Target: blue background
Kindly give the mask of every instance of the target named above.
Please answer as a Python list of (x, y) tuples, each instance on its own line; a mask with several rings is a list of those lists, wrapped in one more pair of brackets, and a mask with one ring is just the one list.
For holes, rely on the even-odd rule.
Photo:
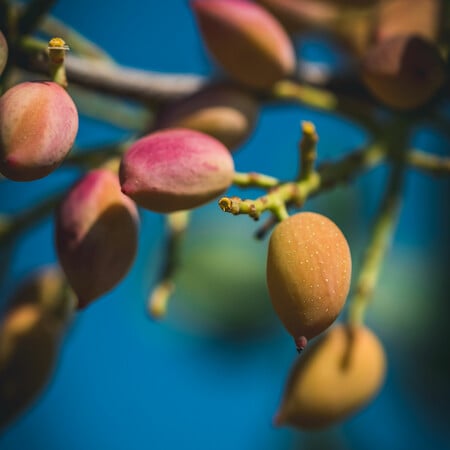
[[(367, 320), (385, 344), (389, 360), (388, 379), (380, 395), (367, 409), (345, 423), (322, 433), (306, 433), (272, 427), (271, 421), (279, 402), (284, 382), (296, 355), (291, 340), (269, 311), (264, 286), (265, 242), (252, 242), (251, 235), (258, 225), (246, 218), (223, 215), (215, 204), (196, 210), (185, 247), (185, 270), (180, 276), (180, 286), (170, 306), (169, 316), (164, 322), (154, 322), (146, 316), (145, 302), (159, 266), (163, 244), (163, 221), (160, 216), (143, 211), (139, 255), (128, 277), (113, 291), (77, 316), (67, 336), (51, 383), (31, 409), (20, 417), (0, 438), (1, 450), (179, 449), (214, 450), (287, 449), (441, 449), (450, 448), (449, 418), (449, 390), (448, 300), (449, 182), (412, 172), (407, 177), (404, 205), (392, 249), (383, 269), (378, 289)], [(207, 57), (187, 2), (178, 0), (80, 1), (59, 1), (53, 13), (102, 46), (121, 64), (163, 72), (209, 74), (216, 71)], [(253, 137), (235, 156), (237, 171), (258, 171), (284, 178), (292, 177), (296, 166), (299, 120), (314, 120), (320, 137), (319, 158), (332, 159), (366, 142), (366, 133), (348, 120), (297, 106), (264, 106)], [(381, 167), (351, 184), (308, 203), (307, 208), (318, 210), (333, 218), (349, 238), (356, 270), (383, 187), (386, 171)], [(5, 300), (22, 278), (38, 266), (56, 261), (52, 240), (53, 224), (49, 218), (25, 234), (14, 246), (2, 281), (1, 298)], [(0, 213), (19, 211), (49, 194), (66, 188), (79, 174), (63, 167), (44, 180), (21, 184), (7, 181), (0, 182)], [(84, 118), (80, 124), (78, 145), (98, 144), (127, 136), (127, 132)], [(414, 143), (429, 151), (448, 155), (448, 139), (425, 128), (415, 130)], [(197, 265), (200, 261), (236, 287), (229, 292), (214, 292), (214, 285)], [(246, 298), (239, 294), (250, 275), (260, 310), (245, 307)], [(314, 58), (327, 57), (326, 50), (317, 43), (298, 47)], [(234, 305), (229, 319), (217, 312), (213, 303)], [(194, 278), (211, 294), (199, 300)]]

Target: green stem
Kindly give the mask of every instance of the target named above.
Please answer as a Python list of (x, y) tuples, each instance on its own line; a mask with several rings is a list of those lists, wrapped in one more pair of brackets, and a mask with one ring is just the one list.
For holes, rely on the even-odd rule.
[(388, 186), (372, 231), (372, 238), (364, 256), (361, 270), (358, 279), (354, 295), (350, 302), (348, 322), (353, 325), (357, 325), (363, 322), (365, 313), (375, 290), (383, 260), (391, 242), (397, 221), (401, 204), (401, 195), (403, 183), (403, 164), (400, 162), (396, 162), (391, 174)]
[(48, 46), (48, 50), (49, 70), (50, 76), (54, 82), (66, 89), (68, 85), (64, 62), (65, 60), (66, 53), (69, 49), (64, 40), (58, 37), (50, 39)]
[(183, 240), (186, 232), (190, 217), (190, 211), (179, 211), (166, 215), (166, 221), (168, 233), (166, 240), (165, 258), (161, 272), (156, 284), (149, 296), (148, 303), (148, 311), (151, 317), (158, 320), (166, 314), (168, 301), (175, 289), (175, 283), (174, 278), (178, 269), (179, 265), (181, 246)]
[[(70, 81), (71, 85), (76, 84), (94, 90), (99, 93), (106, 93), (124, 98), (132, 99), (145, 104), (152, 103), (156, 101), (171, 101), (193, 93), (206, 85), (208, 80), (202, 76), (183, 74), (171, 74), (152, 72), (106, 63), (99, 63), (98, 61), (69, 54), (65, 60), (65, 65), (67, 76)], [(47, 44), (36, 39), (21, 39), (20, 48), (16, 62), (18, 67), (33, 72), (46, 74), (48, 71), (46, 59), (46, 48)]]
[(243, 200), (238, 197), (224, 197), (219, 200), (219, 206), (223, 211), (235, 215), (246, 214), (254, 219), (258, 219), (263, 211), (268, 211), (276, 212), (280, 204), (293, 204), (300, 206), (311, 196), (335, 186), (336, 184), (349, 181), (354, 175), (377, 165), (386, 157), (386, 148), (379, 143), (375, 143), (363, 150), (354, 152), (349, 154), (341, 160), (334, 163), (330, 163), (319, 168), (308, 177), (295, 182), (289, 182), (283, 183), (272, 189), (268, 194), (253, 200)]
[(121, 99), (115, 98), (108, 95), (99, 93), (71, 84), (68, 90), (71, 96), (74, 100), (80, 113), (98, 120), (111, 124), (115, 126), (129, 131), (141, 133), (151, 127), (154, 121), (154, 113), (147, 107), (136, 104), (130, 104)]
[(121, 157), (134, 140), (131, 139), (123, 142), (119, 142), (108, 145), (86, 149), (74, 149), (64, 161), (63, 165), (74, 165), (86, 169), (91, 169), (101, 165), (111, 158), (116, 157)]
[(254, 172), (245, 173), (239, 172), (235, 172), (233, 180), (233, 184), (240, 187), (253, 187), (268, 188), (272, 188), (280, 184), (280, 181), (276, 178), (266, 175)]
[(378, 127), (374, 118), (374, 106), (368, 102), (358, 99), (351, 98), (341, 94), (339, 95), (331, 91), (321, 88), (309, 86), (305, 84), (287, 80), (282, 80), (276, 84), (272, 92), (273, 97), (278, 100), (293, 101), (324, 111), (335, 113), (341, 113), (351, 118), (362, 125), (374, 134), (378, 133)]
[(322, 110), (333, 111), (337, 108), (338, 100), (335, 94), (324, 89), (310, 86), (289, 80), (283, 80), (277, 83), (276, 83), (272, 91), (273, 97), (280, 100), (295, 100), (308, 105)]
[(315, 170), (314, 166), (317, 158), (317, 148), (318, 136), (316, 132), (315, 127), (313, 123), (304, 121), (301, 125), (302, 129), (302, 138), (299, 145), (300, 149), (300, 156), (301, 164), (299, 176), (299, 180), (305, 180), (312, 176), (313, 176)]
[(450, 175), (450, 158), (446, 157), (442, 157), (424, 152), (419, 150), (413, 150), (408, 153), (407, 159), (407, 163), (412, 167), (434, 175)]
[(280, 204), (273, 208), (272, 207), (272, 212), (275, 218), (280, 222), (287, 219), (289, 216), (289, 214), (285, 203), (280, 202)]
[(36, 205), (27, 209), (23, 212), (13, 217), (3, 217), (3, 226), (0, 226), (0, 246), (12, 239), (31, 226), (51, 213), (52, 213), (56, 205), (60, 203), (66, 192), (63, 192), (49, 197)]

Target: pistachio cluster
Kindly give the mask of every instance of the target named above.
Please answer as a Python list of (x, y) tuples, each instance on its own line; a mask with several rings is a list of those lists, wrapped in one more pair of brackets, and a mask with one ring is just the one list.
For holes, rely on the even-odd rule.
[[(60, 268), (37, 273), (15, 293), (0, 323), (0, 427), (7, 425), (31, 403), (51, 377), (61, 339), (75, 310), (81, 311), (120, 284), (132, 267), (138, 250), (140, 209), (166, 214), (169, 230), (168, 252), (161, 278), (150, 299), (149, 312), (161, 318), (175, 286), (177, 252), (191, 210), (218, 200), (220, 209), (233, 215), (246, 214), (257, 221), (266, 212), (270, 217), (257, 233), (260, 238), (270, 233), (266, 267), (267, 287), (274, 311), (301, 353), (291, 372), (275, 424), (310, 429), (325, 427), (341, 421), (365, 406), (381, 388), (386, 370), (386, 358), (380, 339), (362, 323), (397, 216), (404, 169), (411, 166), (437, 174), (449, 174), (449, 160), (408, 149), (408, 134), (422, 113), (431, 111), (448, 81), (448, 46), (441, 21), (444, 4), (441, 0), (417, 0), (412, 8), (409, 0), (192, 0), (191, 8), (207, 50), (222, 71), (222, 80), (185, 79), (182, 89), (175, 80), (168, 94), (167, 85), (138, 90), (136, 86), (148, 86), (155, 74), (137, 73), (113, 63), (101, 49), (78, 36), (73, 47), (78, 55), (64, 64), (68, 47), (62, 38), (52, 38), (48, 45), (31, 36), (40, 23), (33, 9), (7, 3), (15, 23), (0, 22), (6, 28), (0, 32), (0, 174), (13, 182), (30, 182), (51, 175), (62, 163), (75, 164), (84, 170), (79, 180), (53, 202), (38, 206), (26, 214), (0, 223), (0, 245), (49, 209), (55, 209), (55, 245)], [(249, 139), (257, 123), (260, 105), (266, 101), (294, 101), (330, 112), (345, 114), (364, 125), (371, 135), (369, 144), (337, 161), (316, 165), (318, 137), (313, 123), (303, 121), (297, 178), (285, 182), (259, 173), (240, 173), (235, 170), (234, 153)], [(311, 197), (348, 180), (383, 161), (391, 165), (392, 172), (356, 286), (347, 323), (335, 324), (351, 291), (352, 261), (348, 241), (336, 224), (322, 213), (299, 211)], [(100, 90), (120, 98), (113, 107), (96, 108), (97, 113), (118, 123), (121, 111), (129, 112), (120, 99), (142, 99), (138, 132), (132, 140), (88, 152), (72, 152), (78, 131), (80, 96), (69, 89), (74, 84), (90, 89), (94, 98)], [(298, 65), (292, 37), (313, 30), (323, 33), (339, 44), (353, 63), (349, 90), (340, 78), (306, 75)], [(231, 186), (265, 189), (265, 194), (253, 200), (225, 196)], [(46, 79), (19, 81), (10, 73), (25, 69)], [(380, 121), (380, 109), (387, 113)]]

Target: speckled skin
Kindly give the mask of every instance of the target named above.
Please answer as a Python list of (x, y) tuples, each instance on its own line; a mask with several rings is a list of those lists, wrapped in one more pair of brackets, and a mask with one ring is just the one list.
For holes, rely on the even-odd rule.
[(342, 309), (349, 291), (351, 276), (351, 254), (345, 237), (336, 225), (325, 216), (310, 212), (301, 212), (287, 218), (276, 226), (270, 238), (267, 260), (267, 285), (275, 311), (290, 334), (296, 339), (302, 336), (310, 339), (322, 332), (332, 324)]
[(78, 297), (78, 307), (83, 308), (96, 299), (113, 288), (126, 274), (131, 266), (137, 250), (138, 228), (138, 214), (135, 204), (121, 192), (117, 174), (105, 169), (97, 169), (86, 174), (70, 191), (58, 209), (56, 217), (56, 246), (59, 260), (70, 284)]
[(203, 133), (186, 129), (168, 129), (151, 134), (135, 142), (125, 154), (120, 167), (120, 179), (123, 192), (134, 200), (139, 205), (149, 210), (165, 213), (194, 208), (210, 201), (222, 193), (231, 185), (234, 174), (234, 165), (230, 153), (225, 146), (215, 139)]
[(196, 16), (205, 43), (212, 55), (231, 77), (244, 84), (259, 89), (270, 88), (276, 81), (291, 74), (295, 68), (295, 56), (292, 44), (286, 32), (275, 18), (263, 8), (256, 4), (243, 0), (193, 0), (191, 4)]
[(7, 178), (17, 181), (29, 181), (44, 177), (57, 168), (65, 158), (72, 146), (78, 130), (78, 115), (76, 107), (71, 98), (64, 89), (54, 82), (23, 82), (9, 89), (0, 99), (0, 172)]
[(170, 105), (159, 114), (157, 128), (181, 127), (196, 130), (207, 134), (219, 140), (232, 152), (248, 138), (254, 127), (258, 116), (259, 106), (255, 99), (243, 90), (229, 86), (214, 86), (203, 90)]
[(362, 78), (366, 85), (376, 98), (386, 105), (398, 110), (410, 110), (421, 106), (433, 96), (445, 81), (445, 72), (444, 63), (436, 47), (426, 40), (418, 36), (399, 35), (386, 39), (375, 46), (366, 54), (362, 64)]
[(6, 40), (2, 32), (0, 30), (0, 75), (2, 74), (7, 62), (8, 54), (8, 48)]
[(382, 344), (370, 330), (362, 326), (352, 327), (340, 324), (333, 328), (308, 347), (298, 359), (290, 373), (281, 407), (275, 419), (276, 425), (289, 425), (306, 430), (323, 428), (341, 421), (362, 408), (378, 393), (384, 381), (386, 368), (386, 359)]

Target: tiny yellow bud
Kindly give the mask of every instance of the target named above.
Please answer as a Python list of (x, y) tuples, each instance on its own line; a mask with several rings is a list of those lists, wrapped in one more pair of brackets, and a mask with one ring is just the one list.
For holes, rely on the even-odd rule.
[(67, 51), (70, 50), (69, 46), (67, 45), (63, 39), (58, 37), (55, 37), (51, 39), (48, 44), (48, 49), (51, 50), (63, 50)]
[(315, 133), (315, 127), (313, 123), (308, 121), (302, 121), (301, 124), (302, 132), (305, 134), (310, 135), (314, 135)]

